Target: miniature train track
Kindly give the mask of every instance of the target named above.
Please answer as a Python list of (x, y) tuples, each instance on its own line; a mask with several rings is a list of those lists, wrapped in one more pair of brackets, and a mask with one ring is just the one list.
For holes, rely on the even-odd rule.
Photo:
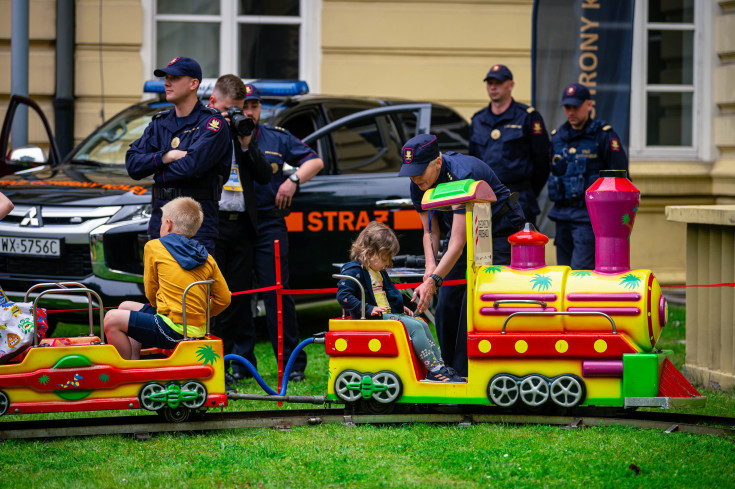
[[(365, 424), (382, 424), (427, 423), (452, 424), (465, 427), (481, 423), (495, 423), (519, 425), (528, 424), (542, 424), (574, 428), (620, 425), (660, 431), (735, 437), (735, 418), (668, 413), (640, 412), (593, 414), (593, 410), (580, 409), (569, 415), (558, 416), (538, 414), (514, 414), (486, 408), (482, 409), (453, 406), (445, 406), (434, 412), (424, 413), (370, 414), (352, 414), (341, 408), (205, 413), (192, 420), (182, 423), (170, 423), (155, 415), (67, 419), (35, 421), (13, 421), (0, 423), (0, 439), (28, 439), (119, 434), (129, 434), (141, 439), (149, 438), (153, 433), (178, 432), (196, 432), (248, 428), (273, 428), (287, 430), (295, 426), (334, 424), (353, 426)], [(454, 412), (441, 412), (442, 408)]]

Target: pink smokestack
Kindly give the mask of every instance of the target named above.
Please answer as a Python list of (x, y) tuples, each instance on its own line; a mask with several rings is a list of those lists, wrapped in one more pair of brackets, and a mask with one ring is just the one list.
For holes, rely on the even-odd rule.
[(535, 269), (545, 267), (545, 246), (548, 241), (548, 237), (537, 231), (531, 223), (525, 223), (523, 230), (512, 235), (507, 239), (511, 245), (511, 261), (510, 268), (517, 269)]
[(627, 179), (625, 170), (601, 170), (599, 179), (592, 184), (586, 192), (585, 198), (595, 236), (595, 271), (599, 273), (617, 274), (630, 270), (630, 236), (640, 200), (640, 191)]

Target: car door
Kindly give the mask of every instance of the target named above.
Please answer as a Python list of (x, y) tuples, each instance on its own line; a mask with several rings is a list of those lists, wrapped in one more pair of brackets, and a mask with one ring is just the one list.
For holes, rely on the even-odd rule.
[(401, 163), (402, 139), (392, 116), (399, 113), (409, 113), (418, 120), (417, 132), (429, 132), (431, 104), (407, 104), (398, 106), (375, 108), (348, 115), (321, 128), (302, 140), (320, 152), (328, 169), (302, 185), (293, 200), (288, 220), (290, 254), (291, 288), (334, 287), (336, 281), (330, 277), (339, 270), (334, 264), (348, 262), (350, 246), (359, 232), (372, 220), (383, 222), (395, 231), (401, 244), (401, 254), (416, 254), (423, 255), (420, 220), (410, 201), (409, 178), (397, 176)]

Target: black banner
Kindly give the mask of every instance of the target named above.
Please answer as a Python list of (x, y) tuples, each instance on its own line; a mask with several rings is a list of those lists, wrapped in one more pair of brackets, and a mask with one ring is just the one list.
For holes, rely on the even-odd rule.
[(532, 63), (532, 103), (542, 115), (550, 131), (566, 121), (561, 105), (562, 94), (566, 85), (576, 82), (589, 87), (594, 102), (592, 116), (610, 123), (620, 137), (627, 153), (629, 134), (630, 85), (632, 57), (634, 0), (535, 0), (533, 14)]

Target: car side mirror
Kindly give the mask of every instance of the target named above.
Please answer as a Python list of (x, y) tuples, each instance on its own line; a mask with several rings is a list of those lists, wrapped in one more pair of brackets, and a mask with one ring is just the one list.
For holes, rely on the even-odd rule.
[(15, 162), (19, 162), (27, 164), (42, 165), (47, 163), (47, 159), (45, 154), (41, 148), (37, 146), (30, 145), (26, 146), (23, 146), (13, 149), (10, 154), (8, 160)]

